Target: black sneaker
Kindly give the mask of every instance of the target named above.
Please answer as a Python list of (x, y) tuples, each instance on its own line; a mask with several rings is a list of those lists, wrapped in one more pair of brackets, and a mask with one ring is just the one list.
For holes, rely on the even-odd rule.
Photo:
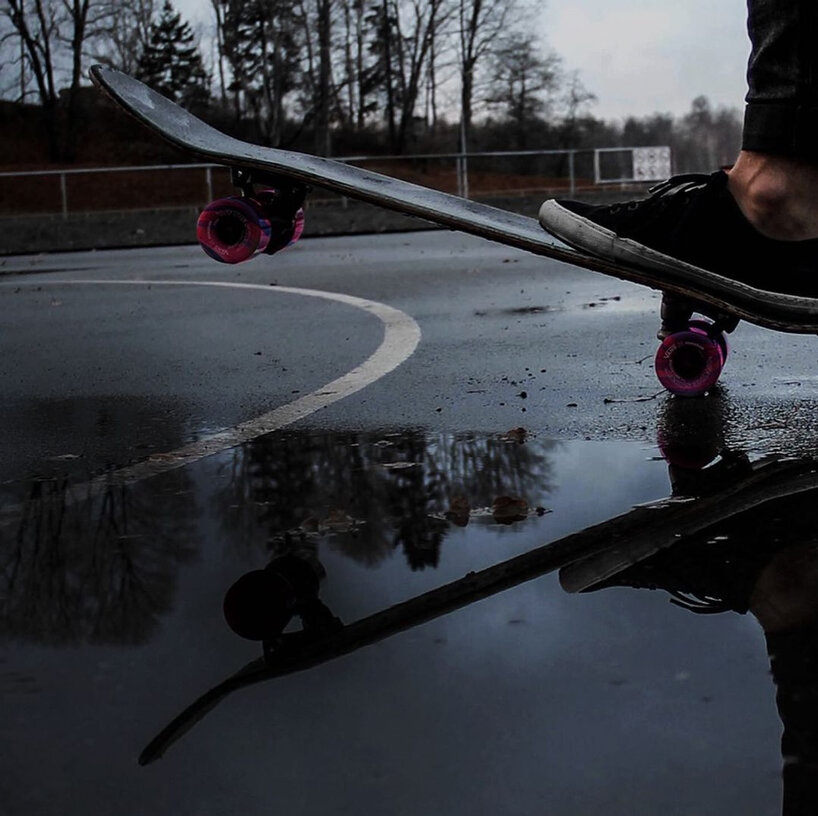
[(548, 200), (541, 206), (539, 221), (546, 230), (574, 248), (626, 266), (656, 272), (658, 278), (679, 281), (731, 300), (731, 290), (743, 289), (749, 297), (790, 296), (818, 299), (818, 240), (789, 242), (769, 239), (762, 235), (747, 221), (727, 187), (727, 174), (721, 171), (711, 175), (693, 174), (676, 176), (651, 189), (647, 199), (602, 206), (563, 200)]

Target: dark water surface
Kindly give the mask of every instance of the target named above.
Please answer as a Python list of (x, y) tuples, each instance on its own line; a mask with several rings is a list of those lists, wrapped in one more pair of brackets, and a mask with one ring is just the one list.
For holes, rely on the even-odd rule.
[[(0, 693), (3, 703), (0, 814), (286, 813), (291, 814), (777, 814), (782, 812), (782, 716), (790, 734), (787, 814), (816, 796), (797, 769), (812, 767), (817, 723), (809, 703), (817, 659), (802, 643), (811, 630), (818, 478), (808, 457), (753, 459), (740, 452), (711, 450), (698, 432), (680, 444), (665, 437), (661, 450), (633, 442), (557, 442), (523, 433), (453, 435), (409, 431), (368, 434), (287, 432), (86, 501), (79, 488), (54, 479), (5, 485), (6, 496), (23, 504), (23, 516), (0, 529)], [(469, 587), (459, 583), (461, 608), (316, 667), (234, 690), (160, 748), (165, 756), (141, 767), (137, 760), (150, 741), (195, 699), (262, 655), (262, 645), (231, 633), (221, 611), (225, 592), (241, 575), (269, 566), (295, 611), (287, 633), (311, 626), (310, 640), (331, 643), (332, 620), (355, 621), (548, 544), (530, 563), (511, 562), (505, 591), (469, 603)], [(264, 620), (269, 666), (301, 650)], [(295, 558), (321, 578), (317, 598), (281, 570)], [(272, 615), (266, 599), (249, 599), (239, 617)], [(778, 658), (780, 714), (767, 648)], [(801, 692), (795, 707), (785, 702), (794, 687)], [(539, 569), (543, 576), (513, 585)]]

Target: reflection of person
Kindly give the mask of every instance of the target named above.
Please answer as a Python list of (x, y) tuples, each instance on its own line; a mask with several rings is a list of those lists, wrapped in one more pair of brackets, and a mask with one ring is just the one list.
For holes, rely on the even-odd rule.
[(808, 544), (796, 545), (777, 553), (760, 573), (750, 596), (750, 611), (760, 622), (765, 632), (773, 676), (777, 687), (777, 703), (784, 730), (782, 741), (784, 793), (783, 816), (814, 816), (818, 811), (818, 543), (813, 541)]
[[(730, 527), (734, 542), (715, 549), (709, 544), (702, 553), (688, 552), (686, 558), (669, 555), (668, 564), (677, 571), (671, 591), (677, 594), (680, 586), (690, 588), (698, 585), (699, 602), (706, 597), (705, 605), (692, 604), (694, 610), (725, 608), (753, 614), (764, 629), (773, 677), (777, 687), (776, 702), (784, 728), (782, 742), (784, 795), (783, 816), (818, 813), (818, 534), (811, 503), (814, 491), (772, 505), (746, 514)], [(668, 463), (674, 494), (697, 496), (710, 494), (752, 477), (753, 467), (746, 456), (725, 448), (724, 427), (728, 406), (718, 397), (707, 407), (688, 401), (670, 401), (658, 419), (659, 445)], [(690, 604), (690, 596), (675, 596)], [(658, 586), (664, 580), (654, 573)], [(716, 451), (721, 457), (713, 463)]]
[[(804, 477), (816, 463), (807, 461), (802, 466), (784, 462), (777, 472), (780, 479), (769, 482), (769, 495), (782, 496), (761, 502), (709, 526), (646, 559), (623, 567), (617, 574), (584, 584), (584, 592), (615, 586), (656, 589), (667, 591), (674, 603), (695, 613), (751, 612), (764, 629), (784, 732), (782, 740), (784, 794), (783, 816), (818, 813), (818, 528), (813, 510), (818, 487), (801, 493)], [(718, 470), (723, 492), (741, 491), (741, 484), (759, 481), (745, 457), (735, 455), (723, 460), (724, 467)], [(712, 495), (714, 483), (711, 474), (717, 466), (713, 465), (699, 472), (704, 484), (691, 495)], [(576, 586), (571, 564), (561, 569), (560, 580), (565, 588)], [(585, 564), (584, 576), (594, 575)], [(690, 469), (687, 479), (692, 480), (695, 474)], [(745, 463), (733, 469), (733, 462)]]
[[(544, 227), (570, 244), (592, 253), (661, 272), (680, 268), (685, 263), (698, 268), (704, 286), (718, 284), (717, 275), (769, 292), (818, 297), (818, 50), (815, 46), (815, 34), (818, 29), (818, 4), (812, 0), (749, 0), (748, 28), (752, 44), (748, 73), (749, 88), (744, 123), (742, 150), (729, 173), (679, 175), (656, 188), (645, 200), (602, 207), (570, 201), (546, 201), (539, 216)], [(729, 300), (729, 288), (719, 290)]]

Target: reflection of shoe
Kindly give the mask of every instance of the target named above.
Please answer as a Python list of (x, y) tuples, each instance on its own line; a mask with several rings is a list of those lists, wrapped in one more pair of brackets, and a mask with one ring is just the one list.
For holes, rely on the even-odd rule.
[[(759, 573), (778, 551), (816, 539), (815, 503), (818, 498), (818, 472), (814, 458), (788, 459), (774, 457), (758, 460), (749, 467), (744, 454), (725, 457), (720, 489), (695, 501), (656, 503), (631, 511), (632, 520), (642, 519), (641, 525), (628, 524), (629, 532), (612, 535), (609, 545), (560, 568), (559, 583), (568, 592), (588, 592), (610, 587), (661, 589), (669, 593), (675, 602), (695, 612), (746, 611)], [(719, 465), (709, 469), (718, 475)]]
[(790, 242), (772, 240), (762, 235), (747, 221), (727, 188), (727, 175), (722, 171), (711, 175), (693, 174), (677, 176), (651, 189), (651, 195), (647, 199), (603, 206), (564, 200), (547, 200), (540, 209), (540, 222), (545, 229), (575, 248), (621, 264), (657, 272), (659, 277), (683, 281), (729, 300), (738, 283), (763, 292), (818, 298), (818, 240)]
[(772, 556), (765, 548), (748, 547), (746, 541), (734, 542), (718, 547), (709, 541), (702, 544), (675, 547), (658, 553), (645, 561), (627, 568), (618, 574), (589, 587), (583, 591), (594, 591), (611, 587), (628, 587), (638, 589), (664, 590), (670, 597), (671, 603), (697, 613), (718, 613), (732, 610), (743, 614), (748, 610), (750, 594), (761, 570)]

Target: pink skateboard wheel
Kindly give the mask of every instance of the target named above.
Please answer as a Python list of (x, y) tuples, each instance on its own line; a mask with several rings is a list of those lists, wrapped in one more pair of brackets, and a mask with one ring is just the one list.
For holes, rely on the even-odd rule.
[(672, 393), (681, 396), (700, 396), (713, 387), (719, 378), (726, 357), (726, 345), (709, 336), (705, 328), (708, 324), (698, 325), (702, 321), (693, 321), (689, 329), (669, 335), (662, 343), (657, 352), (655, 359), (655, 369), (657, 376), (664, 387)]
[(260, 204), (251, 198), (228, 197), (214, 201), (201, 213), (197, 225), (197, 237), (205, 252), (213, 258), (221, 262), (235, 264), (249, 259), (262, 252), (267, 248), (271, 234), (271, 225)]

